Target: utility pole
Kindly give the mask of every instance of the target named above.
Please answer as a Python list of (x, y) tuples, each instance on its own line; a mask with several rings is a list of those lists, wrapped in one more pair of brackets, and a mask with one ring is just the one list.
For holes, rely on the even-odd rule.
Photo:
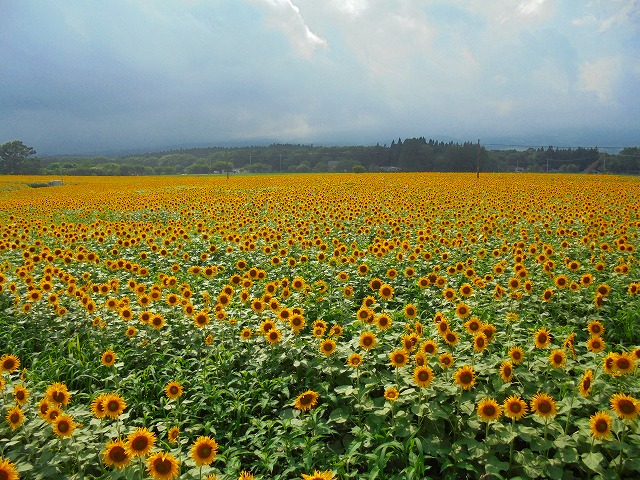
[(479, 179), (480, 165), (480, 139), (478, 139), (477, 146), (477, 179)]

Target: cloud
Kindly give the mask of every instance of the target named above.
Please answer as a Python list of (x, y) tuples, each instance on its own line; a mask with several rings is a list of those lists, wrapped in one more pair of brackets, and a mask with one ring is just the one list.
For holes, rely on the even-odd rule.
[(580, 67), (579, 87), (584, 91), (594, 93), (601, 103), (610, 103), (614, 101), (614, 87), (617, 81), (620, 72), (621, 62), (620, 57), (614, 57), (610, 58), (600, 58), (592, 62), (584, 62)]
[(317, 49), (327, 47), (327, 41), (314, 33), (307, 24), (298, 7), (290, 0), (258, 0), (257, 3), (261, 4), (269, 11), (267, 21), (270, 26), (283, 32), (286, 36), (290, 43), (301, 56), (305, 58), (311, 58)]

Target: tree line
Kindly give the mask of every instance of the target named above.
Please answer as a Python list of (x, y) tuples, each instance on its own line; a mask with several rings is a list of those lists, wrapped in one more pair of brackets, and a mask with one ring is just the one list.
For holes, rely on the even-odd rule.
[(390, 145), (360, 146), (325, 146), (282, 144), (263, 146), (227, 148), (219, 147), (184, 149), (113, 157), (99, 156), (37, 156), (35, 149), (17, 140), (0, 145), (0, 174), (90, 175), (120, 176), (141, 175), (208, 174), (234, 172), (274, 173), (396, 171), (419, 172), (502, 172), (513, 171), (544, 172), (581, 172), (640, 173), (640, 149), (633, 147), (626, 148), (615, 155), (603, 153), (596, 148), (538, 148), (499, 150), (488, 150), (485, 146), (469, 141), (461, 143), (438, 141), (422, 137), (393, 140)]

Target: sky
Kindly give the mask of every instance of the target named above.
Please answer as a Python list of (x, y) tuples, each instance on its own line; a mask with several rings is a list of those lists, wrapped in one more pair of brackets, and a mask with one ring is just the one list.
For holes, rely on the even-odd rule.
[(19, 139), (42, 155), (79, 154), (204, 146), (285, 143), (328, 145), (383, 145), (399, 138), (421, 137), (457, 141), (478, 141), (487, 146), (639, 146), (640, 137), (640, 0), (107, 0), (0, 0), (0, 144)]

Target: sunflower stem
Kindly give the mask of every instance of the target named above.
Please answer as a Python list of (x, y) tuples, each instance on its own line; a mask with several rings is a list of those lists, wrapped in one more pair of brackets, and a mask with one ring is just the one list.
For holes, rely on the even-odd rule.
[[(623, 462), (623, 456), (624, 448), (621, 448), (620, 453), (620, 459), (618, 469), (618, 473), (621, 479), (622, 478)], [(623, 424), (620, 438), (620, 442), (624, 445), (624, 440), (626, 429), (626, 425)]]
[(572, 405), (573, 405), (574, 397), (571, 397), (571, 400), (569, 404), (569, 409), (567, 413), (567, 419), (566, 419), (564, 431), (565, 435), (567, 435), (570, 421)]
[(513, 453), (515, 440), (515, 436), (513, 436), (513, 435), (515, 428), (515, 417), (512, 418), (511, 428), (511, 432), (512, 436), (510, 444), (509, 459), (509, 465), (511, 469), (513, 458)]

